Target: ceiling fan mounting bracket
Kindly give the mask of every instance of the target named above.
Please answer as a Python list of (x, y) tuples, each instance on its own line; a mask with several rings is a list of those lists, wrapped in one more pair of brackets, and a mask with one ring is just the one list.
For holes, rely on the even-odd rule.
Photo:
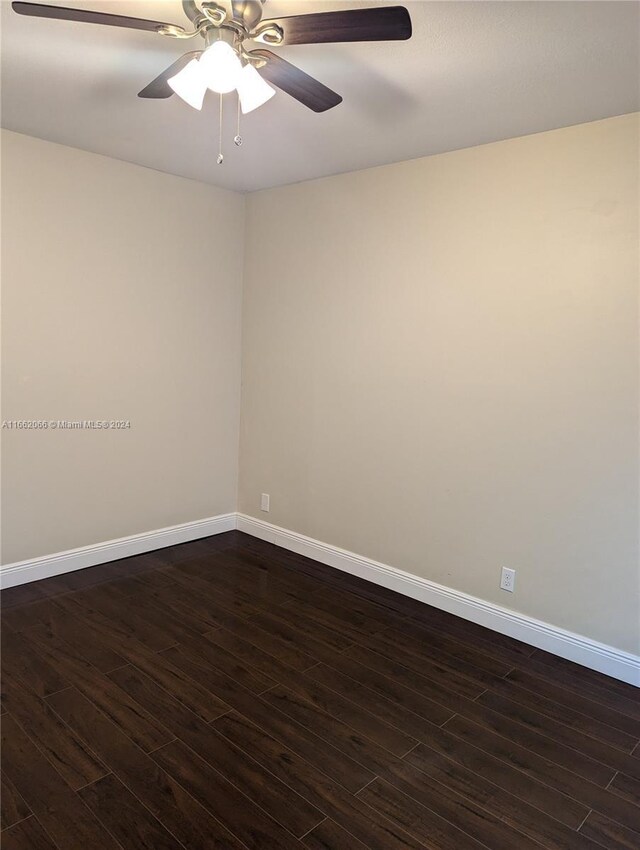
[(257, 26), (254, 30), (249, 33), (248, 37), (254, 40), (261, 42), (270, 46), (280, 46), (284, 41), (284, 29), (279, 25), (274, 23), (267, 22)]
[(225, 8), (212, 0), (205, 0), (202, 4), (202, 10), (208, 21), (216, 26), (219, 26), (223, 24), (227, 17), (227, 12)]
[(200, 30), (199, 28), (192, 31), (186, 31), (181, 27), (174, 25), (164, 25), (159, 27), (155, 30), (159, 35), (179, 39), (189, 39), (199, 34)]
[(235, 46), (247, 39), (260, 37), (266, 44), (275, 45), (282, 43), (284, 35), (281, 28), (274, 24), (258, 27), (254, 33), (246, 23), (251, 22), (252, 26), (257, 17), (256, 4), (261, 15), (262, 0), (258, 0), (254, 3), (233, 3), (230, 11), (213, 0), (205, 0), (201, 3), (202, 13), (192, 0), (184, 0), (183, 5), (194, 26), (193, 30), (185, 31), (181, 26), (163, 25), (156, 30), (161, 35), (178, 39), (189, 39), (201, 34), (208, 46), (220, 38), (220, 33), (224, 31), (234, 33), (234, 38), (224, 38)]

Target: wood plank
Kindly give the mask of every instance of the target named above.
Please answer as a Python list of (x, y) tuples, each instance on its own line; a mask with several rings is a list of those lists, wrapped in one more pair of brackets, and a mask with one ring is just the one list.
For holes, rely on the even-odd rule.
[[(331, 742), (322, 739), (312, 730), (294, 722), (262, 697), (258, 698), (226, 674), (211, 668), (208, 672), (207, 685), (216, 694), (236, 710), (251, 718), (260, 717), (261, 724), (273, 735), (293, 734), (299, 744), (319, 758), (320, 764), (327, 764), (327, 770), (336, 775), (346, 788), (352, 788), (356, 790), (373, 778), (373, 774), (366, 768), (359, 764)], [(187, 671), (197, 676), (198, 667), (190, 656), (186, 656), (179, 647), (168, 651), (176, 664), (183, 665)]]
[(4, 830), (9, 827), (28, 817), (31, 813), (31, 810), (8, 777), (2, 772), (0, 783), (0, 828)]
[[(399, 824), (422, 843), (433, 850), (486, 850), (487, 846), (494, 850), (503, 850), (507, 846), (511, 849), (522, 846), (518, 843), (521, 836), (509, 835), (511, 845), (505, 845), (503, 837), (497, 829), (492, 832), (491, 839), (496, 842), (488, 845), (475, 839), (468, 829), (461, 829), (432, 809), (425, 806), (412, 797), (402, 793), (384, 780), (377, 778), (374, 782), (359, 793), (358, 797), (373, 809), (382, 813), (395, 823)], [(525, 844), (522, 850), (532, 850), (532, 846)], [(464, 827), (468, 827), (467, 821), (463, 818)]]
[[(442, 687), (434, 682), (424, 679), (401, 665), (368, 650), (355, 646), (343, 654), (368, 666), (387, 677), (389, 681), (401, 682), (422, 698), (425, 694), (458, 715), (474, 721), (504, 737), (592, 781), (605, 787), (615, 774), (615, 769), (579, 751), (539, 733), (533, 728), (482, 706), (478, 701), (471, 701)], [(416, 699), (406, 694), (404, 700)], [(519, 709), (519, 714), (523, 713), (525, 709)]]
[(436, 729), (433, 733), (427, 746), (419, 746), (407, 756), (406, 761), (421, 769), (428, 770), (432, 751), (444, 756), (450, 761), (483, 778), (497, 787), (530, 804), (571, 829), (577, 829), (584, 820), (589, 811), (589, 807), (551, 787), (519, 769), (519, 765), (514, 765), (452, 735), (445, 731)]
[[(417, 672), (394, 659), (371, 650), (361, 645), (355, 645), (343, 653), (343, 657), (367, 668), (400, 684), (405, 688), (437, 702), (451, 714), (467, 710), (475, 713), (477, 709), (474, 702), (464, 697), (425, 675)], [(338, 658), (338, 664), (343, 664), (342, 660)]]
[(56, 609), (53, 603), (49, 598), (45, 598), (26, 605), (22, 605), (2, 610), (2, 625), (3, 631), (8, 629), (13, 632), (19, 632), (32, 627), (46, 623), (51, 614)]
[[(519, 829), (515, 829), (500, 818), (493, 815), (487, 810), (475, 804), (467, 797), (461, 796), (424, 773), (407, 764), (395, 766), (387, 775), (385, 780), (378, 779), (357, 795), (369, 801), (370, 805), (383, 807), (390, 803), (404, 812), (415, 813), (414, 805), (407, 805), (407, 800), (414, 801), (420, 804), (420, 821), (424, 818), (423, 807), (445, 821), (477, 839), (492, 850), (511, 850), (516, 847), (520, 850), (538, 850), (540, 844)], [(447, 841), (451, 841), (451, 829), (445, 829)], [(431, 817), (428, 821), (428, 829), (432, 823)]]
[(199, 574), (194, 574), (177, 565), (171, 569), (170, 574), (176, 583), (197, 594), (209, 604), (215, 606), (221, 613), (221, 617), (230, 614), (238, 616), (250, 616), (260, 609), (258, 601), (238, 589), (232, 590), (218, 589), (212, 581), (201, 578)]
[(476, 644), (465, 642), (440, 630), (434, 629), (415, 621), (406, 621), (403, 625), (402, 630), (391, 630), (384, 634), (392, 637), (397, 646), (406, 646), (410, 652), (417, 647), (422, 652), (428, 651), (430, 655), (441, 654), (443, 658), (461, 659), (471, 665), (499, 677), (505, 675), (522, 660), (522, 655), (518, 653), (509, 653), (505, 651), (490, 654), (484, 651), (484, 647), (476, 648)]
[(236, 559), (226, 550), (201, 561), (194, 561), (186, 562), (181, 568), (185, 571), (211, 582), (217, 591), (221, 591), (235, 593), (239, 590), (261, 607), (272, 607), (288, 602), (291, 596), (282, 588), (282, 583), (269, 572), (264, 570), (246, 569), (242, 562)]
[(491, 783), (480, 774), (471, 771), (435, 751), (422, 746), (417, 753), (411, 754), (410, 763), (417, 769), (409, 773), (402, 773), (410, 768), (404, 764), (399, 772), (392, 769), (390, 775), (385, 777), (390, 783), (395, 785), (397, 776), (421, 789), (423, 785), (422, 775), (426, 774), (448, 792), (467, 800), (478, 810), (485, 810), (514, 829), (521, 832), (548, 850), (598, 850), (597, 845), (580, 836), (573, 830), (521, 799)]
[(583, 683), (590, 683), (608, 693), (615, 693), (633, 702), (637, 702), (638, 696), (636, 686), (611, 677), (540, 649), (536, 648), (532, 654), (531, 659), (533, 663), (542, 664), (549, 669), (557, 672), (559, 676)]
[(571, 748), (617, 771), (623, 771), (640, 780), (640, 761), (633, 759), (631, 755), (550, 718), (527, 706), (488, 691), (479, 698), (477, 702), (504, 716)]
[(52, 666), (56, 666), (65, 676), (71, 684), (87, 697), (144, 749), (151, 750), (171, 740), (173, 736), (165, 729), (148, 713), (142, 709), (122, 691), (106, 676), (98, 671), (76, 654), (68, 644), (44, 632), (39, 632), (35, 629), (30, 631), (29, 638)]
[(292, 674), (297, 676), (300, 672), (294, 670), (253, 643), (234, 633), (222, 628), (205, 635), (206, 641), (213, 646), (213, 650), (207, 646), (205, 652), (207, 663), (239, 679), (233, 672), (231, 659), (235, 658), (235, 664), (271, 680), (271, 686), (282, 681), (289, 681)]
[(424, 845), (410, 836), (406, 831), (355, 797), (346, 793), (331, 778), (317, 770), (292, 750), (272, 737), (263, 729), (241, 715), (233, 712), (214, 722), (214, 726), (237, 745), (270, 770), (291, 788), (325, 812), (336, 822), (371, 850), (424, 850)]
[(129, 661), (155, 681), (163, 688), (205, 721), (209, 722), (227, 711), (230, 707), (216, 696), (197, 678), (193, 678), (186, 673), (184, 669), (172, 663), (169, 657), (161, 653), (152, 653), (132, 643), (128, 649), (123, 647), (123, 652)]
[(257, 539), (245, 534), (242, 543), (237, 551), (244, 555), (248, 553), (268, 560), (270, 564), (280, 567), (295, 575), (303, 574), (341, 592), (346, 592), (374, 602), (404, 616), (418, 615), (430, 607), (413, 599), (339, 570)]
[(199, 633), (203, 633), (219, 627), (224, 620), (226, 612), (218, 606), (213, 604), (210, 600), (203, 598), (201, 594), (192, 591), (172, 579), (172, 586), (160, 589), (156, 588), (150, 591), (150, 595), (161, 608), (170, 610), (172, 615), (178, 618), (189, 617), (191, 628)]
[[(281, 624), (287, 624), (294, 629), (300, 635), (311, 639), (316, 650), (309, 653), (318, 659), (318, 643), (323, 644), (337, 652), (341, 652), (346, 648), (351, 645), (352, 641), (347, 639), (342, 635), (301, 614), (295, 605), (286, 605), (268, 611), (269, 616)], [(256, 616), (263, 617), (262, 613)]]
[(539, 691), (535, 693), (519, 686), (510, 678), (496, 681), (490, 688), (491, 693), (514, 701), (535, 709), (536, 711), (573, 729), (580, 733), (597, 739), (620, 749), (627, 753), (631, 752), (636, 743), (635, 737), (599, 720), (591, 713), (587, 714), (579, 712), (565, 704), (559, 703), (542, 695)]
[(119, 846), (82, 802), (11, 717), (7, 715), (2, 724), (2, 743), (3, 767), (10, 779), (48, 834), (62, 850), (86, 850), (89, 846), (93, 850), (119, 850)]
[[(212, 618), (199, 616), (192, 606), (180, 606), (176, 604), (176, 595), (173, 588), (179, 588), (176, 582), (170, 587), (164, 586), (160, 589), (144, 591), (137, 595), (132, 595), (128, 597), (133, 604), (143, 606), (145, 613), (148, 617), (152, 616), (155, 622), (161, 623), (167, 620), (175, 625), (172, 636), (176, 638), (175, 642), (180, 642), (189, 636), (200, 635), (217, 626), (217, 621), (212, 624)], [(176, 622), (180, 625), (175, 627)]]
[(59, 850), (42, 827), (35, 816), (31, 816), (21, 822), (2, 832), (2, 844), (3, 850)]
[[(63, 616), (68, 615), (74, 616), (86, 624), (90, 624), (93, 631), (109, 646), (113, 646), (114, 638), (119, 640), (120, 644), (124, 641), (140, 641), (135, 626), (135, 621), (129, 622), (126, 616), (111, 617), (84, 601), (81, 593), (75, 594), (68, 594), (64, 596), (55, 598), (53, 602)], [(155, 644), (165, 647), (175, 644), (176, 640), (167, 640), (166, 636), (158, 634), (157, 630), (153, 629), (150, 633), (155, 639)]]
[[(372, 601), (399, 614), (407, 616), (418, 613), (427, 606), (410, 598), (341, 571), (259, 540), (248, 535), (244, 535), (241, 545), (235, 551), (243, 557), (259, 558), (268, 563), (271, 569), (280, 569), (291, 575), (298, 577), (304, 575), (316, 582), (320, 582), (339, 591)], [(264, 543), (264, 549), (259, 545)]]
[(332, 668), (377, 693), (389, 701), (397, 703), (401, 707), (412, 712), (433, 724), (440, 725), (453, 716), (455, 711), (438, 702), (377, 671), (351, 658), (349, 650), (332, 661)]
[(176, 584), (168, 573), (165, 565), (162, 565), (157, 568), (137, 575), (119, 579), (112, 583), (112, 587), (119, 593), (125, 596), (146, 600), (150, 594), (160, 590), (176, 590)]
[(214, 728), (209, 727), (198, 734), (190, 736), (189, 745), (228, 782), (248, 797), (272, 818), (295, 836), (300, 838), (323, 820), (325, 815), (302, 797), (286, 786), (269, 771), (260, 765), (241, 749), (229, 741)]
[(215, 728), (203, 722), (173, 698), (156, 686), (154, 682), (133, 667), (117, 670), (111, 675), (133, 696), (150, 711), (154, 711), (162, 723), (173, 730), (178, 737), (227, 780), (250, 798), (294, 835), (302, 836), (322, 820), (324, 815), (295, 794), (278, 780), (220, 734)]
[(22, 634), (18, 635), (4, 632), (2, 639), (2, 669), (24, 682), (39, 696), (45, 697), (69, 686), (69, 682), (60, 671), (55, 668)]
[[(319, 682), (309, 681), (306, 676), (302, 677), (294, 670), (282, 664), (274, 665), (270, 663), (267, 668), (269, 673), (319, 710), (347, 724), (373, 741), (396, 755), (401, 756), (414, 746), (417, 741), (361, 706), (331, 689), (325, 687)], [(264, 656), (260, 650), (248, 648), (244, 643), (244, 657), (248, 657), (254, 662), (260, 664)], [(224, 638), (224, 628), (213, 635), (211, 639)], [(330, 658), (334, 652), (329, 650)], [(184, 647), (180, 647), (181, 652), (185, 651)], [(268, 695), (264, 696), (269, 702)], [(291, 635), (292, 642), (295, 636)]]
[(460, 659), (455, 659), (451, 656), (444, 656), (439, 653), (430, 654), (428, 649), (420, 650), (417, 644), (412, 652), (405, 646), (398, 646), (390, 634), (367, 636), (359, 641), (360, 645), (364, 646), (392, 660), (401, 658), (404, 666), (446, 688), (470, 699), (476, 699), (485, 689), (502, 681), (499, 677)]
[(442, 727), (464, 740), (479, 747), (578, 801), (589, 808), (594, 809), (626, 826), (640, 830), (640, 809), (631, 805), (613, 793), (550, 761), (517, 744), (457, 715)]
[(42, 600), (46, 595), (46, 582), (33, 582), (9, 588), (2, 588), (0, 595), (0, 602), (3, 614), (11, 608), (30, 604)]
[(389, 724), (405, 732), (417, 741), (429, 741), (437, 726), (405, 708), (398, 702), (390, 700), (329, 666), (320, 664), (305, 672), (304, 676), (322, 684), (342, 695)]
[(183, 653), (199, 663), (226, 673), (253, 693), (259, 694), (272, 687), (277, 683), (271, 676), (280, 674), (286, 668), (280, 662), (260, 651), (260, 660), (267, 659), (266, 665), (262, 663), (251, 665), (242, 663), (238, 657), (226, 649), (216, 638), (221, 629), (214, 632), (209, 632), (197, 641), (189, 641), (181, 644), (180, 649)]
[(622, 773), (618, 773), (614, 778), (608, 787), (612, 791), (635, 805), (640, 806), (640, 781), (630, 777)]
[(284, 596), (282, 605), (298, 599), (301, 593), (305, 599), (320, 591), (327, 589), (327, 584), (318, 578), (312, 577), (254, 553), (249, 553), (243, 549), (226, 550), (224, 554), (226, 558), (233, 558), (233, 567), (236, 574), (255, 575), (266, 575), (270, 581), (282, 591)]
[(470, 621), (440, 609), (418, 602), (417, 607), (411, 616), (412, 620), (431, 629), (444, 632), (474, 646), (485, 647), (488, 654), (495, 654), (496, 649), (508, 650), (510, 660), (514, 660), (516, 656), (523, 658), (531, 657), (535, 650), (533, 646)]
[[(575, 670), (587, 670), (574, 665), (563, 668), (556, 668), (540, 661), (535, 655), (519, 664), (520, 669), (541, 678), (570, 691), (581, 697), (585, 697), (605, 707), (609, 710), (633, 719), (636, 723), (640, 721), (640, 701), (637, 696), (637, 689), (627, 684), (629, 691), (625, 690), (621, 692), (612, 686), (605, 685), (600, 680), (584, 676)], [(616, 681), (602, 676), (601, 679), (611, 682)]]
[(110, 775), (86, 787), (79, 792), (82, 799), (104, 826), (124, 848), (134, 847), (138, 850), (182, 850), (183, 846), (165, 828), (115, 776)]
[(608, 850), (636, 850), (640, 845), (640, 833), (624, 827), (597, 812), (591, 812), (580, 829), (579, 833), (592, 840)]
[(196, 657), (190, 647), (178, 646), (165, 651), (162, 655), (193, 679), (198, 679), (210, 693), (229, 706), (244, 708), (256, 698), (240, 681), (223, 670)]
[(276, 687), (263, 695), (263, 699), (296, 722), (323, 738), (328, 742), (332, 742), (353, 759), (375, 773), (379, 773), (396, 760), (395, 756), (331, 714), (318, 708), (315, 704), (292, 690), (280, 686)]
[[(113, 772), (128, 789), (175, 838), (191, 850), (247, 850), (220, 822), (215, 819), (176, 781), (164, 771), (113, 723), (108, 719), (75, 689), (70, 689), (51, 697), (56, 711), (85, 741), (89, 742), (101, 759), (111, 767)], [(77, 850), (88, 850), (84, 847)]]
[(64, 641), (68, 644), (89, 663), (102, 672), (106, 672), (126, 663), (123, 657), (111, 648), (111, 642), (103, 639), (92, 627), (91, 623), (81, 619), (67, 612), (63, 614), (57, 606), (52, 604), (49, 613), (44, 616), (42, 624), (50, 634)]
[(340, 621), (366, 635), (378, 634), (393, 628), (402, 629), (407, 619), (391, 610), (356, 595), (335, 590), (323, 583), (312, 593), (308, 593), (304, 588), (298, 589), (292, 576), (286, 584), (296, 606), (301, 605), (309, 605), (323, 615), (327, 615)]
[(103, 765), (91, 750), (87, 748), (59, 718), (47, 704), (10, 675), (5, 673), (2, 684), (3, 694), (8, 710), (27, 735), (56, 769), (70, 787), (75, 790), (107, 774), (109, 770)]
[(94, 619), (98, 613), (106, 618), (110, 624), (116, 624), (130, 637), (141, 643), (152, 651), (159, 651), (177, 643), (186, 635), (196, 635), (185, 624), (167, 612), (156, 611), (151, 605), (141, 606), (128, 597), (123, 597), (112, 591), (110, 585), (104, 585), (74, 595), (74, 599), (80, 606), (85, 616)]
[(296, 850), (299, 846), (296, 840), (282, 826), (237, 789), (215, 772), (193, 751), (182, 742), (176, 741), (156, 750), (151, 756), (157, 764), (177, 781), (221, 823), (251, 850)]
[[(280, 639), (290, 646), (297, 647), (317, 661), (323, 661), (332, 657), (336, 651), (341, 651), (349, 645), (340, 640), (341, 644), (340, 649), (336, 650), (335, 646), (331, 646), (324, 640), (318, 639), (317, 634), (323, 635), (325, 630), (308, 620), (304, 631), (288, 622), (285, 616), (280, 616), (289, 609), (279, 608), (274, 612), (267, 613), (262, 612), (255, 615), (251, 618), (251, 622), (270, 634)], [(334, 644), (338, 641), (334, 639)]]
[(177, 699), (155, 681), (133, 665), (127, 665), (108, 674), (110, 679), (124, 692), (143, 709), (154, 716), (159, 724), (171, 732), (171, 740), (179, 735), (189, 735), (192, 729), (197, 730), (203, 725), (207, 726), (202, 719), (184, 704)]
[(317, 827), (303, 837), (302, 842), (309, 850), (367, 850), (365, 845), (332, 820), (327, 818)]
[[(367, 634), (366, 626), (357, 626), (349, 621), (347, 617), (343, 616), (338, 616), (338, 612), (329, 608), (319, 608), (306, 601), (297, 600), (296, 603), (296, 610), (303, 616), (313, 622), (316, 622), (325, 628), (332, 630), (337, 634), (342, 636), (345, 641), (355, 642)], [(380, 626), (376, 631), (382, 631)]]
[[(411, 737), (385, 721), (356, 701), (325, 686), (312, 678), (305, 675), (290, 685), (287, 690), (293, 691), (316, 711), (322, 712), (345, 724), (367, 739), (398, 757), (402, 757), (418, 743), (417, 739)], [(265, 700), (278, 693), (278, 686), (265, 694)]]
[(224, 625), (225, 629), (251, 642), (295, 670), (302, 671), (317, 663), (317, 659), (296, 647), (292, 641), (283, 639), (271, 633), (260, 627), (251, 620), (245, 620), (234, 617), (227, 620)]
[(632, 718), (591, 699), (587, 696), (565, 687), (561, 684), (550, 681), (527, 670), (516, 668), (508, 674), (507, 681), (513, 682), (519, 687), (575, 711), (593, 718), (604, 724), (621, 730), (631, 737), (636, 739), (640, 738), (640, 721)]

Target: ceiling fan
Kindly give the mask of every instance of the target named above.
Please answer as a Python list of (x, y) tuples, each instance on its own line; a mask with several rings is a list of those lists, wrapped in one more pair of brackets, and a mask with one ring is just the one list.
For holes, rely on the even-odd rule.
[(168, 98), (175, 92), (194, 108), (200, 109), (207, 89), (223, 94), (237, 89), (242, 112), (246, 113), (265, 103), (275, 92), (269, 82), (315, 112), (323, 112), (341, 103), (341, 96), (305, 72), (268, 49), (245, 45), (251, 41), (271, 47), (295, 45), (346, 42), (405, 40), (411, 37), (412, 27), (408, 10), (402, 6), (380, 7), (306, 14), (262, 20), (264, 0), (231, 0), (224, 5), (213, 0), (202, 0), (198, 6), (194, 0), (182, 0), (182, 7), (191, 24), (191, 29), (163, 22), (79, 9), (25, 2), (12, 2), (13, 11), (22, 15), (82, 22), (143, 30), (174, 39), (187, 39), (202, 36), (205, 46), (183, 55), (137, 94), (142, 98)]

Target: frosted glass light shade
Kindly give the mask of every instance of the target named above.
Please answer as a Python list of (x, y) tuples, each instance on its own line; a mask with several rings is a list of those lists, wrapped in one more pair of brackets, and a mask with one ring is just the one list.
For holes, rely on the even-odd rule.
[(204, 96), (207, 90), (207, 84), (203, 77), (202, 71), (200, 67), (197, 59), (192, 59), (180, 72), (166, 81), (173, 91), (192, 107), (199, 110), (202, 108)]
[(276, 93), (275, 89), (268, 85), (253, 66), (249, 64), (243, 67), (237, 83), (237, 88), (240, 100), (241, 107), (243, 114), (250, 112), (267, 102)]
[(200, 71), (207, 87), (216, 92), (222, 94), (230, 92), (236, 88), (242, 69), (241, 61), (234, 49), (227, 43), (223, 41), (215, 41), (202, 55), (199, 61)]

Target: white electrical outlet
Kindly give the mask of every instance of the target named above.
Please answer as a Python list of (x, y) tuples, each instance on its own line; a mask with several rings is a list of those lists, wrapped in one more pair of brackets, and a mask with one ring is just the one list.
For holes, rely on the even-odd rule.
[(270, 498), (269, 494), (261, 493), (260, 508), (262, 511), (269, 512), (270, 508)]
[(513, 592), (515, 588), (516, 570), (504, 567), (503, 566), (501, 576), (500, 587), (501, 589), (509, 592)]

